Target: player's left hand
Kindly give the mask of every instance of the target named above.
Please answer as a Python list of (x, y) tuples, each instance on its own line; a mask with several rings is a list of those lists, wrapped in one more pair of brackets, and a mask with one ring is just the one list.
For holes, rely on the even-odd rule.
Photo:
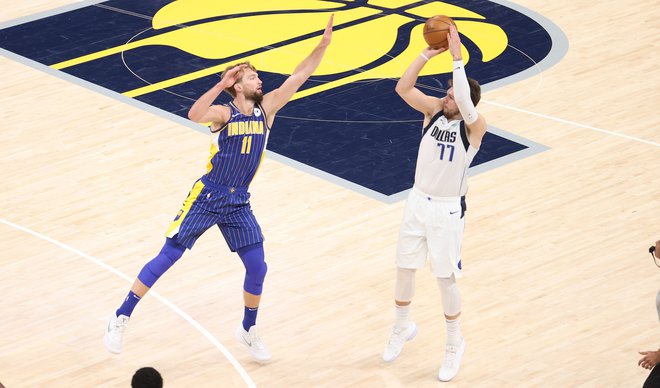
[(646, 369), (653, 369), (660, 361), (660, 351), (643, 351), (645, 352), (639, 352), (639, 354), (645, 355), (638, 361), (638, 365)]
[(332, 33), (334, 14), (335, 13), (331, 14), (330, 18), (327, 24), (322, 38), (320, 43), (319, 44), (320, 47), (324, 47), (329, 45), (331, 43)]

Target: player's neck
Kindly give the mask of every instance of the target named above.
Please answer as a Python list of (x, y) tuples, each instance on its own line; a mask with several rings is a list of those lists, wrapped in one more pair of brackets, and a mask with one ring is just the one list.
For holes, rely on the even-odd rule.
[(447, 120), (448, 121), (459, 120), (463, 120), (462, 115), (461, 117), (460, 111), (456, 110), (456, 112), (452, 114), (447, 112), (444, 110), (443, 109), (443, 114)]
[(242, 113), (246, 115), (252, 115), (255, 104), (256, 103), (252, 100), (245, 99), (243, 96), (237, 96), (233, 101), (234, 104), (241, 112)]
[(462, 120), (463, 120), (462, 116), (461, 116), (460, 112), (452, 115), (445, 116), (447, 120), (447, 121)]

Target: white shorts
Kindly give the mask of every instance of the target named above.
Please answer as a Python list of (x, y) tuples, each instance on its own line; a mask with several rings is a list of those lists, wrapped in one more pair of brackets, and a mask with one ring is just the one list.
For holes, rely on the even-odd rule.
[(409, 194), (400, 231), (397, 249), (396, 265), (401, 268), (420, 269), (425, 266), (427, 256), (430, 257), (431, 272), (437, 277), (447, 278), (454, 274), (456, 278), (461, 277), (462, 268), (460, 254), (464, 228), (464, 220), (462, 216), (461, 197), (445, 197), (441, 198), (428, 196), (414, 187)]

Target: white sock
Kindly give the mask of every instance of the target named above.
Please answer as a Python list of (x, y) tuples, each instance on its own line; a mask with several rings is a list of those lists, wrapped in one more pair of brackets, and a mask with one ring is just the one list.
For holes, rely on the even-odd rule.
[(406, 328), (410, 320), (410, 316), (411, 306), (410, 304), (406, 306), (395, 305), (395, 309), (396, 317), (395, 326), (401, 328)]
[(446, 341), (448, 345), (456, 345), (460, 344), (462, 337), (460, 326), (460, 321), (458, 317), (457, 319), (453, 320), (446, 320), (447, 336), (447, 341)]

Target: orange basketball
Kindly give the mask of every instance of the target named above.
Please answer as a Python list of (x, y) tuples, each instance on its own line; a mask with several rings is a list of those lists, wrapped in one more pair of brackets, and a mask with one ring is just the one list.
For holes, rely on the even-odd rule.
[(449, 17), (444, 15), (437, 15), (428, 19), (425, 23), (423, 30), (424, 39), (430, 48), (436, 49), (448, 46), (447, 41), (447, 35), (449, 32), (449, 28), (450, 24), (455, 24), (453, 20)]

